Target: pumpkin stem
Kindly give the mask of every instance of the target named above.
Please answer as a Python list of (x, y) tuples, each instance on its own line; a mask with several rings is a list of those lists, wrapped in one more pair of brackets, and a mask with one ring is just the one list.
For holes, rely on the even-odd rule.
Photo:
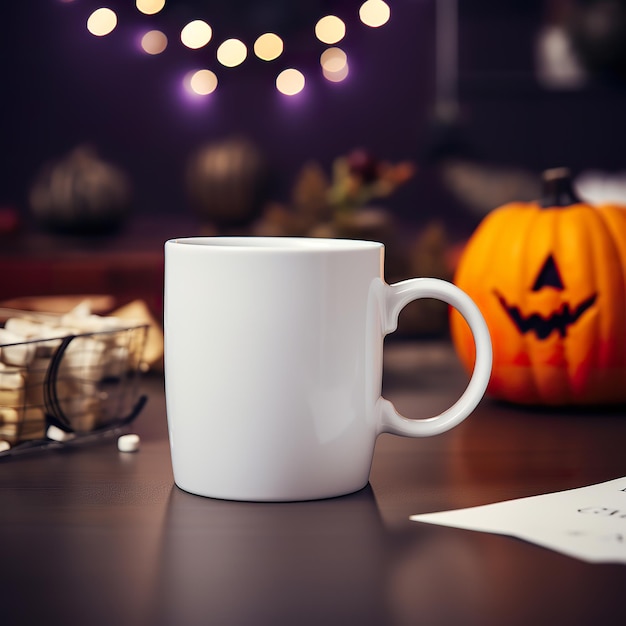
[(554, 207), (564, 207), (581, 202), (574, 190), (571, 181), (571, 177), (569, 169), (564, 167), (549, 169), (542, 173), (543, 187), (543, 192), (540, 204), (543, 208)]

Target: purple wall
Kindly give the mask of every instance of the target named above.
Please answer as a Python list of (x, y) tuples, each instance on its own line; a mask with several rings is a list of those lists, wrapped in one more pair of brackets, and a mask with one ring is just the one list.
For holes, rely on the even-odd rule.
[[(135, 190), (135, 210), (141, 213), (187, 214), (189, 210), (182, 183), (185, 161), (201, 144), (236, 134), (248, 136), (264, 151), (276, 178), (275, 197), (283, 200), (297, 170), (308, 160), (315, 159), (328, 169), (333, 158), (361, 145), (385, 160), (423, 159), (434, 95), (434, 2), (430, 0), (388, 0), (393, 14), (390, 24), (374, 31), (352, 21), (344, 45), (351, 58), (351, 75), (345, 83), (332, 86), (316, 74), (317, 59), (322, 48), (302, 26), (318, 11), (355, 16), (360, 1), (288, 3), (270, 0), (268, 8), (301, 7), (281, 27), (288, 33), (294, 61), (310, 70), (306, 93), (291, 100), (279, 96), (272, 85), (278, 63), (270, 66), (251, 59), (241, 67), (221, 72), (220, 89), (206, 100), (193, 106), (182, 97), (178, 81), (187, 68), (214, 52), (183, 51), (173, 32), (188, 17), (205, 17), (200, 8), (212, 3), (172, 2), (162, 16), (142, 17), (125, 2), (108, 2), (121, 13), (120, 25), (110, 36), (99, 39), (88, 34), (83, 25), (90, 11), (103, 3), (88, 0), (11, 2), (5, 11), (1, 55), (3, 66), (1, 133), (3, 148), (0, 204), (12, 204), (25, 212), (28, 185), (43, 162), (62, 155), (81, 142), (93, 143), (104, 157), (120, 165), (131, 176)], [(577, 92), (549, 92), (537, 86), (533, 73), (533, 40), (544, 13), (542, 2), (479, 0), (462, 4), (460, 27), (460, 95), (466, 140), (474, 152), (490, 162), (515, 165), (537, 172), (546, 167), (568, 165), (575, 171), (593, 167), (625, 169), (626, 123), (626, 90), (600, 87)], [(424, 165), (419, 175), (387, 203), (403, 218), (419, 223), (440, 215), (455, 223), (473, 222), (456, 202), (439, 188), (434, 168)], [(170, 48), (158, 58), (139, 54), (134, 47), (134, 34), (151, 23), (170, 33)], [(259, 2), (240, 2), (241, 12), (258, 10)], [(220, 22), (209, 13), (206, 21)], [(272, 14), (263, 15), (270, 25)]]

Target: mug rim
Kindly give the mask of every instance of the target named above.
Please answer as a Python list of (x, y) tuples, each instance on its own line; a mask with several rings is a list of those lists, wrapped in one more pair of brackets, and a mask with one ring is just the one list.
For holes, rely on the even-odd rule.
[(318, 252), (370, 250), (380, 250), (385, 247), (381, 242), (365, 240), (317, 237), (257, 236), (200, 236), (178, 237), (167, 240), (165, 245), (183, 245), (198, 248), (203, 248), (217, 250), (254, 250), (272, 252)]

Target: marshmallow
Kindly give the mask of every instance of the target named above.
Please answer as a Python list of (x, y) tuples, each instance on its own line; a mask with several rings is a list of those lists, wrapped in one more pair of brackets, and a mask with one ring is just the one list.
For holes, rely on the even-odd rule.
[(8, 390), (4, 389), (0, 389), (0, 408), (10, 408), (19, 409), (24, 406), (24, 388), (19, 389), (12, 389)]
[(12, 443), (24, 440), (40, 438), (44, 436), (45, 418), (43, 411), (37, 408), (16, 409), (0, 407), (0, 440), (6, 440)]
[(0, 406), (0, 424), (18, 423), (29, 424), (44, 422), (44, 413), (42, 409), (38, 407), (15, 408), (3, 407)]
[(54, 352), (58, 349), (65, 337), (77, 334), (77, 330), (67, 327), (56, 327), (42, 326), (39, 332), (31, 337), (35, 341), (36, 357), (51, 357)]
[[(104, 317), (92, 314), (90, 303), (86, 300), (65, 315), (41, 317), (30, 316), (9, 318), (0, 330), (0, 441), (6, 440), (12, 443), (24, 439), (45, 436), (44, 394), (46, 378), (52, 359), (64, 338), (73, 336), (59, 362), (54, 382), (56, 399), (75, 433), (89, 432), (116, 416), (117, 404), (106, 402), (108, 396), (98, 388), (105, 379), (123, 378), (131, 367), (130, 362), (137, 359), (143, 343), (134, 339), (135, 335), (115, 331), (128, 330), (128, 321), (115, 315)], [(53, 428), (47, 434), (49, 438), (65, 441), (75, 436)]]
[(8, 332), (12, 333), (16, 336), (20, 336), (23, 340), (32, 341), (37, 356), (45, 356), (50, 357), (54, 351), (58, 348), (65, 336), (74, 335), (81, 332), (75, 329), (58, 325), (34, 321), (24, 318), (15, 317), (7, 320), (4, 327)]
[(15, 423), (0, 423), (0, 438), (7, 440), (14, 443), (19, 440), (19, 424)]
[(35, 356), (35, 346), (31, 343), (24, 343), (24, 338), (9, 331), (4, 328), (0, 328), (0, 360), (6, 364), (23, 367), (29, 364)]
[(136, 434), (126, 434), (119, 437), (117, 442), (118, 450), (122, 452), (135, 452), (139, 450), (140, 444), (140, 437)]
[(11, 445), (8, 441), (4, 440), (0, 440), (0, 452), (4, 452), (10, 450), (11, 446)]
[(28, 339), (39, 332), (42, 324), (25, 318), (17, 317), (7, 319), (4, 325), (4, 328), (15, 335), (18, 335), (24, 338)]
[(79, 385), (86, 383), (102, 380), (103, 375), (103, 370), (105, 363), (104, 357), (106, 350), (106, 346), (103, 342), (91, 337), (77, 337), (68, 345), (59, 368), (59, 376), (68, 381), (72, 379)]
[(81, 318), (85, 318), (91, 316), (92, 312), (91, 304), (89, 300), (83, 300), (70, 311), (67, 315), (71, 317)]
[(46, 436), (50, 439), (59, 442), (64, 442), (69, 441), (75, 438), (75, 434), (66, 432), (56, 426), (52, 424), (48, 428), (46, 432)]
[(15, 424), (19, 423), (20, 419), (20, 415), (17, 408), (8, 407), (0, 406), (0, 424)]
[(19, 368), (5, 365), (4, 363), (0, 362), (0, 390), (18, 390), (24, 388), (24, 376)]
[(61, 324), (76, 329), (80, 332), (85, 333), (92, 333), (119, 330), (125, 328), (124, 322), (118, 318), (111, 316), (102, 317), (94, 314), (86, 316), (77, 316), (72, 313), (61, 316)]

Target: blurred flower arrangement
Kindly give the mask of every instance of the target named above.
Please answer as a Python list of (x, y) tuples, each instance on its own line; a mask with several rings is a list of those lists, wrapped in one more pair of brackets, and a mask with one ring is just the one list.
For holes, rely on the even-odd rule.
[(254, 234), (263, 235), (320, 236), (374, 238), (384, 242), (389, 230), (393, 230), (391, 215), (383, 209), (370, 207), (373, 200), (387, 197), (414, 176), (416, 169), (411, 162), (393, 163), (379, 160), (366, 150), (356, 149), (348, 154), (338, 157), (333, 161), (330, 179), (318, 163), (310, 162), (303, 167), (294, 184), (289, 205), (270, 204), (253, 228)]
[(371, 200), (389, 196), (401, 185), (405, 183), (415, 175), (415, 166), (410, 162), (402, 162), (395, 164), (385, 161), (379, 161), (370, 153), (362, 149), (356, 149), (346, 156), (339, 157), (333, 162), (332, 177), (332, 182), (328, 191), (328, 200), (337, 213), (350, 212), (360, 209), (368, 205)]

